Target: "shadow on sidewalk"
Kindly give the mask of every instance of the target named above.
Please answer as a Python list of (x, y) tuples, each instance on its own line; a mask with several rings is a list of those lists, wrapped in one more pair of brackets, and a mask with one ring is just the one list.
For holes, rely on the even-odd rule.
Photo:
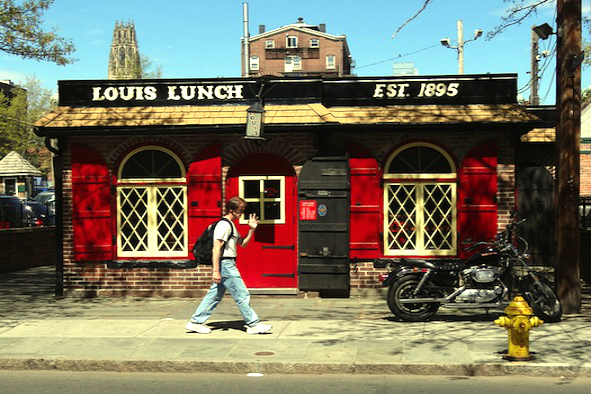
[(46, 299), (54, 297), (55, 285), (55, 266), (42, 266), (14, 272), (0, 273), (0, 303), (19, 301), (33, 301), (39, 299)]

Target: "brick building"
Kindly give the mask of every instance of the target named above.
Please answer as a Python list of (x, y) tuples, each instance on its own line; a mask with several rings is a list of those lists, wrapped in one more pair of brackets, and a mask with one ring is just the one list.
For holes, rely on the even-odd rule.
[[(60, 105), (37, 123), (39, 135), (57, 140), (59, 176), (55, 186), (63, 205), (63, 234), (57, 236), (63, 246), (62, 277), (66, 295), (132, 296), (197, 296), (210, 285), (211, 266), (198, 266), (190, 254), (191, 245), (207, 225), (222, 215), (224, 200), (236, 194), (248, 200), (248, 213), (256, 213), (262, 220), (256, 235), (237, 262), (248, 287), (254, 292), (294, 294), (299, 291), (342, 291), (354, 294), (379, 287), (380, 270), (373, 269), (372, 259), (387, 257), (453, 258), (466, 256), (462, 239), (490, 239), (509, 219), (516, 206), (517, 153), (522, 135), (544, 124), (540, 118), (518, 104), (516, 74), (427, 77), (240, 79), (129, 81), (60, 81)], [(263, 139), (245, 139), (247, 111), (260, 94), (265, 111)], [(246, 232), (245, 220), (241, 220), (237, 230)]]
[[(265, 25), (259, 26), (259, 34), (249, 38), (249, 73), (250, 77), (271, 76), (328, 76), (339, 77), (346, 76), (351, 74), (352, 61), (345, 35), (336, 36), (326, 33), (326, 27), (323, 23), (317, 26), (307, 24), (299, 17), (298, 22), (269, 31), (265, 31)], [(244, 56), (242, 56), (242, 69), (244, 72)]]

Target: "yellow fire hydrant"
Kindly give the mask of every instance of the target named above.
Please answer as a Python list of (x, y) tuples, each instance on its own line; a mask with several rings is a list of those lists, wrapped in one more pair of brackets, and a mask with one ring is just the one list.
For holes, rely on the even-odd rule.
[(502, 355), (504, 359), (511, 361), (528, 361), (535, 358), (529, 354), (529, 332), (530, 330), (543, 324), (542, 320), (535, 316), (529, 317), (533, 315), (533, 311), (524, 299), (518, 294), (504, 311), (508, 316), (503, 316), (494, 321), (495, 324), (508, 330), (509, 340), (508, 354)]

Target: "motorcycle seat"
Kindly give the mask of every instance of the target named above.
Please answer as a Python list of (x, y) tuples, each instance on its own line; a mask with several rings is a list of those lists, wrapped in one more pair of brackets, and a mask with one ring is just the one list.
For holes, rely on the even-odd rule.
[(401, 258), (400, 262), (404, 265), (409, 265), (418, 267), (422, 268), (437, 269), (436, 265), (435, 265), (431, 262), (423, 259), (405, 258)]
[(409, 265), (422, 268), (426, 268), (435, 270), (440, 271), (457, 271), (465, 269), (465, 264), (460, 260), (429, 260), (409, 258), (403, 258), (399, 261), (404, 265)]

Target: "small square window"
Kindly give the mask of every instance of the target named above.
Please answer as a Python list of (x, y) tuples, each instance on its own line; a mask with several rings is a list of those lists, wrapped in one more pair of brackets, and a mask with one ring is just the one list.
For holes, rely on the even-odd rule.
[(281, 176), (241, 176), (239, 186), (239, 195), (246, 200), (247, 206), (243, 216), (242, 215), (240, 223), (246, 223), (251, 214), (256, 214), (259, 218), (261, 223), (285, 223), (285, 177)]
[(311, 39), (310, 42), (310, 47), (313, 48), (319, 48), (320, 44), (320, 43), (319, 39)]
[(273, 40), (266, 40), (265, 43), (265, 47), (266, 49), (270, 49), (275, 48), (275, 41)]

